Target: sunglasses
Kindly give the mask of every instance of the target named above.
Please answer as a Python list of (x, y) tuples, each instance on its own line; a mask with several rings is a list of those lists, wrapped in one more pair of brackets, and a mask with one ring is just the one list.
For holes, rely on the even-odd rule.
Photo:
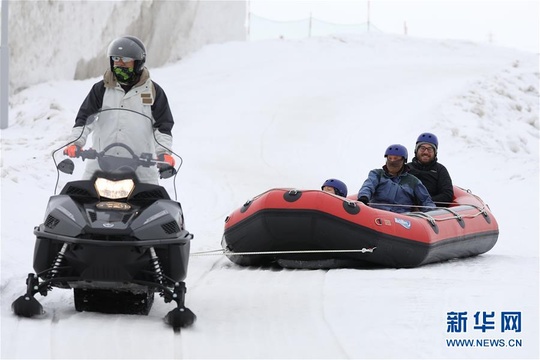
[(130, 57), (112, 56), (111, 55), (111, 60), (112, 58), (113, 62), (120, 62), (127, 63), (133, 61), (134, 59)]

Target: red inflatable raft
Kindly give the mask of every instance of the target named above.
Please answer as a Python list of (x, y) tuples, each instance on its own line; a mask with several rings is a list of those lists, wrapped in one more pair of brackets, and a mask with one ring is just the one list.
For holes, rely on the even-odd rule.
[(317, 190), (271, 189), (248, 201), (226, 218), (222, 246), (228, 258), (234, 263), (245, 266), (258, 266), (276, 263), (284, 267), (305, 268), (364, 267), (369, 266), (400, 267), (415, 267), (430, 263), (478, 255), (487, 252), (495, 245), (499, 233), (498, 224), (488, 206), (477, 196), (459, 187), (454, 187), (454, 202), (450, 207), (424, 212), (411, 212), (400, 214), (369, 207), (351, 198), (345, 198)]

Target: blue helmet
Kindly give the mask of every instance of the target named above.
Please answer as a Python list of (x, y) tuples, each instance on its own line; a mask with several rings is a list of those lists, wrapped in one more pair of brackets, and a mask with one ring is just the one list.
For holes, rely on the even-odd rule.
[(421, 133), (416, 142), (416, 149), (418, 149), (418, 145), (421, 143), (428, 143), (434, 146), (434, 150), (437, 151), (438, 147), (438, 140), (435, 134), (429, 133), (425, 132), (427, 133)]
[(344, 197), (346, 197), (348, 192), (347, 186), (341, 181), (337, 179), (327, 179), (321, 187), (321, 191), (325, 186), (333, 187), (334, 188), (337, 195)]
[(398, 144), (393, 144), (388, 147), (385, 152), (384, 157), (386, 157), (390, 155), (400, 156), (404, 157), (405, 161), (406, 162), (407, 162), (408, 156), (408, 152), (406, 148), (402, 145)]

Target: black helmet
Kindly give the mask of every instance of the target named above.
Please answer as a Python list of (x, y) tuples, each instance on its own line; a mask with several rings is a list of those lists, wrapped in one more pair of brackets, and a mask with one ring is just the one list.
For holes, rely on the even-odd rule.
[(146, 59), (146, 50), (144, 45), (141, 40), (134, 36), (122, 36), (112, 41), (108, 48), (107, 54), (110, 59), (111, 70), (113, 70), (113, 62), (111, 58), (113, 56), (129, 57), (135, 60), (134, 72), (139, 76), (142, 72)]

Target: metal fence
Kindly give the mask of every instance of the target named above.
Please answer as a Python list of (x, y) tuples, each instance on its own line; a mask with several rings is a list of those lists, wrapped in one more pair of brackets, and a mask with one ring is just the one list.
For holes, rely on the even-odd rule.
[(249, 40), (277, 39), (298, 39), (311, 37), (324, 36), (335, 34), (363, 34), (369, 32), (381, 32), (378, 28), (369, 22), (353, 24), (340, 24), (328, 22), (313, 17), (292, 21), (277, 21), (262, 17), (252, 13), (248, 13), (248, 36)]

